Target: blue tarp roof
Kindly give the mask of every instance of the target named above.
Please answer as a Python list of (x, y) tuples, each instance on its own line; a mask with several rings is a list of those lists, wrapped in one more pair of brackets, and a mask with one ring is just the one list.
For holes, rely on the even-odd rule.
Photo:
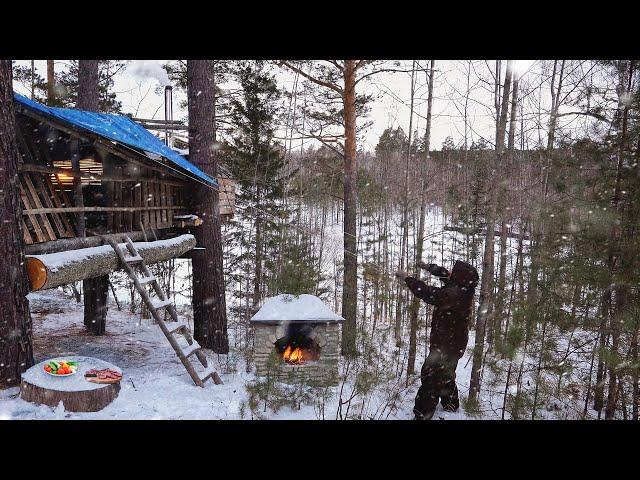
[(153, 154), (163, 157), (191, 176), (204, 181), (211, 185), (217, 186), (217, 182), (182, 156), (170, 148), (150, 132), (126, 116), (122, 115), (99, 113), (67, 108), (59, 108), (49, 107), (29, 99), (14, 92), (15, 100), (23, 106), (76, 127), (89, 131), (109, 139), (141, 150), (151, 158)]

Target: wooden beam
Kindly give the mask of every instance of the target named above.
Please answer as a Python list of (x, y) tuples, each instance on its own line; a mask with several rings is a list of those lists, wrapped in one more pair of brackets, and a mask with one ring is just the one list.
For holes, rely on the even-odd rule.
[(30, 208), (23, 211), (24, 215), (36, 215), (51, 213), (73, 213), (96, 212), (124, 212), (128, 213), (147, 210), (181, 210), (185, 208), (184, 206), (155, 206), (151, 207), (74, 207), (36, 208)]
[(131, 177), (119, 175), (103, 174), (92, 174), (84, 172), (79, 173), (69, 169), (63, 168), (50, 167), (42, 165), (28, 164), (24, 164), (19, 167), (19, 172), (34, 172), (53, 175), (60, 174), (75, 178), (78, 177), (85, 180), (123, 182), (138, 182), (144, 180), (151, 180), (175, 186), (185, 186), (186, 182), (179, 180), (175, 180), (152, 177), (148, 179), (147, 178)]
[[(122, 268), (119, 258), (111, 246), (107, 245), (41, 255), (26, 255), (26, 261), (27, 271), (32, 291), (48, 289), (82, 280), (103, 276)], [(195, 247), (196, 241), (194, 235), (186, 234), (172, 239), (149, 242), (139, 242), (134, 245), (147, 265), (176, 258)], [(124, 249), (124, 244), (119, 245)]]

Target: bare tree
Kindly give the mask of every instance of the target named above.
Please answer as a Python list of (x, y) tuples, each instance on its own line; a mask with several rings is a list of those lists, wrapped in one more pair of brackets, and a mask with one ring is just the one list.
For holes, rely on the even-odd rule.
[[(469, 393), (469, 400), (477, 402), (480, 389), (480, 374), (484, 349), (485, 329), (491, 307), (493, 294), (494, 258), (494, 243), (497, 203), (498, 186), (494, 185), (490, 189), (488, 203), (488, 209), (486, 225), (486, 231), (479, 302), (475, 328), (475, 342)], [(509, 98), (511, 85), (512, 67), (511, 59), (507, 64), (498, 127), (496, 139), (496, 158), (489, 178), (502, 178), (500, 170), (502, 166), (505, 135), (509, 105)]]

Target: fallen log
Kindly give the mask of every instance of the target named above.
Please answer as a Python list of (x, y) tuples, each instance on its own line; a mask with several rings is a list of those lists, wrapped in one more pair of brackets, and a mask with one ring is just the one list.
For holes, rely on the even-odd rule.
[[(39, 255), (65, 251), (80, 249), (99, 246), (106, 244), (100, 236), (90, 236), (88, 237), (83, 237), (63, 239), (29, 245), (25, 245), (25, 255)], [(133, 242), (145, 240), (144, 231), (137, 231), (124, 233), (103, 235), (117, 241), (121, 241), (124, 235), (128, 236)]]
[[(113, 249), (108, 245), (100, 246), (40, 255), (26, 255), (26, 261), (27, 271), (32, 291), (49, 289), (81, 280), (106, 275), (121, 268), (119, 260)], [(195, 247), (196, 241), (194, 235), (186, 234), (171, 239), (148, 242), (135, 242), (134, 244), (147, 265), (178, 257)], [(123, 242), (120, 247), (125, 248)]]

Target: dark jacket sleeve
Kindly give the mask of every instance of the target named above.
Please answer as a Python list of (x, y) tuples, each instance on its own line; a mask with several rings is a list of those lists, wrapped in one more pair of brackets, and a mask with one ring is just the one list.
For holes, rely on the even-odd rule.
[(414, 295), (421, 299), (427, 303), (434, 305), (438, 305), (440, 298), (441, 288), (431, 286), (426, 284), (422, 281), (413, 277), (405, 277), (405, 282)]
[(426, 270), (434, 276), (443, 278), (444, 277), (449, 277), (450, 274), (448, 270), (445, 268), (436, 264), (428, 264)]

